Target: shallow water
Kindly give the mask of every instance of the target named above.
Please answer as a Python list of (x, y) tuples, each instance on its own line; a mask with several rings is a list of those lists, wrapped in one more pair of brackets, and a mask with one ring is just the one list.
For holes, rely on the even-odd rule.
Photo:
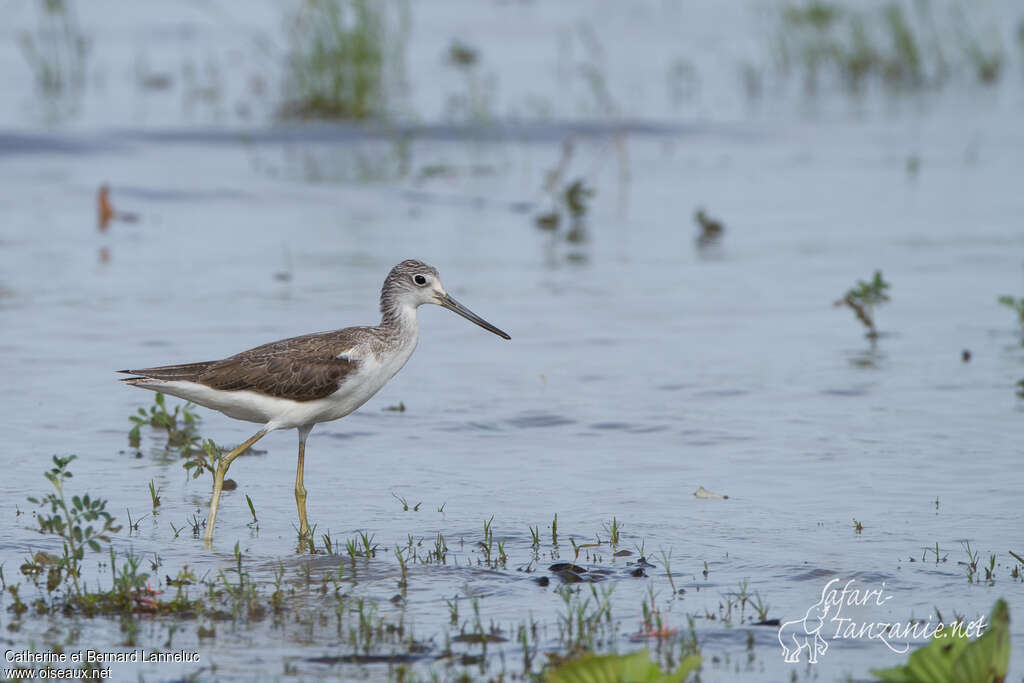
[[(76, 454), (74, 490), (102, 495), (121, 521), (150, 513), (113, 545), (160, 561), (153, 582), (188, 565), (202, 579), (232, 568), (237, 540), (249, 574), (268, 592), (280, 560), (290, 592), (288, 619), (139, 618), (132, 648), (116, 618), (24, 618), (3, 636), (5, 649), (199, 650), (201, 663), (114, 665), (115, 677), (261, 679), (395, 675), (387, 662), (331, 659), (411, 652), (405, 641), (362, 648), (348, 640), (359, 597), (423, 646), (407, 661), (419, 677), (523, 671), (517, 627), (534, 620), (540, 652), (560, 649), (559, 623), (567, 609), (548, 565), (561, 560), (612, 572), (594, 588), (613, 590), (605, 648), (629, 652), (650, 590), (667, 624), (685, 638), (690, 614), (706, 662), (700, 680), (866, 679), (869, 669), (905, 660), (880, 642), (837, 637), (816, 665), (783, 663), (776, 627), (749, 625), (752, 608), (726, 622), (721, 608), (744, 581), (768, 603), (768, 618), (801, 619), (833, 577), (892, 596), (884, 605), (846, 611), (861, 622), (986, 615), (998, 596), (1017, 609), (1022, 583), (1010, 576), (1020, 541), (1021, 402), (1014, 394), (1024, 361), (1016, 320), (995, 298), (1020, 292), (1024, 161), (1020, 79), (992, 92), (962, 88), (925, 102), (886, 99), (837, 112), (775, 111), (666, 119), (659, 108), (625, 122), (522, 123), (487, 127), (424, 123), (389, 130), (174, 118), (165, 111), (133, 121), (132, 104), (114, 100), (104, 123), (93, 105), (72, 123), (42, 129), (8, 106), (0, 139), (0, 371), (6, 379), (0, 555), (6, 581), (33, 590), (17, 568), (34, 550), (60, 547), (35, 531), (27, 496), (44, 492), (51, 454)], [(276, 338), (376, 321), (379, 286), (391, 265), (410, 256), (434, 264), (452, 295), (513, 336), (507, 343), (437, 308), (422, 309), (420, 347), (400, 374), (356, 414), (314, 429), (306, 462), (309, 518), (338, 542), (366, 531), (382, 548), (369, 561), (295, 552), (294, 432), (271, 434), (230, 470), (240, 488), (224, 495), (212, 552), (190, 533), (186, 520), (205, 516), (210, 480), (190, 481), (157, 432), (144, 429), (140, 458), (127, 444), (128, 417), (154, 397), (117, 384), (116, 369), (217, 358)], [(581, 244), (536, 229), (532, 217), (549, 207), (540, 185), (568, 139), (575, 145), (567, 178), (583, 176), (596, 191)], [(892, 285), (892, 301), (876, 311), (882, 337), (872, 345), (851, 313), (831, 303), (877, 268)], [(412, 542), (421, 557), (439, 532), (448, 540), (447, 565), (410, 563), (405, 599), (395, 603), (400, 569), (392, 548)], [(474, 628), (473, 599), (484, 629), (493, 624), (509, 642), (450, 645), (455, 653), (487, 656), (458, 666), (439, 659), (447, 640)], [(95, 229), (95, 189), (110, 181), (116, 206), (141, 217), (100, 234)], [(239, 443), (255, 429), (201, 409), (201, 433), (223, 444)], [(719, 246), (697, 250), (693, 212), (700, 206), (727, 225)], [(480, 567), (484, 523), (492, 517), (495, 540), (505, 539), (506, 567)], [(615, 558), (607, 545), (574, 554), (572, 545), (607, 539), (613, 517), (624, 525), (619, 546), (635, 555)], [(968, 582), (966, 542), (985, 564), (996, 554), (995, 580)], [(418, 16), (412, 53), (437, 54), (429, 28), (439, 18)], [(509, 49), (483, 12), (463, 24), (492, 37), (495, 56)], [(157, 31), (152, 16), (119, 17), (108, 29)], [(1011, 677), (1019, 677), (1024, 629), (1014, 620)], [(110, 65), (137, 45), (123, 38), (99, 49)], [(87, 559), (88, 580), (110, 583), (96, 556)], [(271, 32), (277, 15), (264, 7), (250, 19)], [(344, 613), (339, 622), (333, 583), (340, 563)], [(0, 64), (12, 81), (25, 77), (9, 54)], [(147, 483), (162, 487), (162, 505), (153, 513)], [(640, 547), (653, 567), (632, 578)], [(199, 44), (214, 45), (216, 33), (197, 29)], [(254, 529), (244, 495), (252, 497), (260, 523)], [(531, 548), (530, 526), (540, 527), (541, 548)], [(459, 605), (458, 625), (450, 624), (448, 600)], [(558, 513), (558, 546), (552, 547), (550, 523)], [(729, 498), (695, 498), (700, 486)], [(647, 7), (637, 26), (662, 16)], [(421, 110), (434, 111), (433, 95), (422, 95)], [(670, 557), (674, 596), (661, 551)]]

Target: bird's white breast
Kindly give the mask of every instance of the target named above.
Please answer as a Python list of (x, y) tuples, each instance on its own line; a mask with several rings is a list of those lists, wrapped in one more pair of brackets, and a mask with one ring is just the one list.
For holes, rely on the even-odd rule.
[(354, 349), (346, 354), (358, 363), (356, 370), (345, 377), (338, 389), (328, 397), (311, 401), (301, 402), (288, 401), (291, 405), (286, 410), (267, 421), (268, 429), (283, 429), (338, 419), (356, 410), (374, 395), (405, 365), (415, 348), (417, 339), (413, 337), (394, 347), (390, 347), (379, 355), (367, 350), (361, 353)]

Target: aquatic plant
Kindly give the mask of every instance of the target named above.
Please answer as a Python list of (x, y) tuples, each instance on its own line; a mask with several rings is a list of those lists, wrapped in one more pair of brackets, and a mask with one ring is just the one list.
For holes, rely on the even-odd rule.
[(678, 668), (670, 672), (663, 672), (657, 664), (651, 661), (649, 651), (645, 649), (626, 655), (599, 655), (588, 654), (562, 664), (557, 668), (548, 673), (546, 680), (550, 683), (598, 683), (606, 681), (629, 681), (635, 683), (673, 683), (683, 681), (701, 666), (701, 658), (693, 654), (684, 659)]
[(703, 209), (698, 209), (695, 214), (694, 218), (701, 231), (696, 239), (698, 248), (705, 248), (719, 242), (724, 232), (724, 224), (719, 220), (714, 219), (707, 215)]
[(556, 590), (563, 601), (565, 612), (559, 616), (558, 626), (559, 632), (559, 645), (572, 656), (595, 650), (607, 643), (613, 642), (617, 632), (617, 626), (611, 615), (611, 596), (614, 589), (614, 584), (606, 586), (599, 591), (595, 584), (590, 583), (590, 596), (583, 597), (581, 590), (565, 585)]
[(204, 439), (199, 448), (192, 448), (187, 451), (185, 461), (181, 464), (186, 471), (191, 474), (192, 479), (198, 479), (205, 471), (214, 476), (222, 455), (227, 450), (217, 445), (212, 439)]
[(551, 174), (557, 172), (553, 170), (549, 175), (548, 181), (545, 185), (545, 189), (551, 196), (551, 209), (534, 217), (534, 221), (539, 229), (556, 233), (563, 221), (563, 215), (567, 218), (569, 229), (563, 236), (568, 243), (580, 243), (586, 241), (585, 217), (589, 210), (590, 202), (595, 193), (594, 189), (587, 186), (581, 177), (561, 185), (556, 180), (553, 186)]
[(59, 536), (62, 540), (63, 555), (49, 566), (48, 586), (60, 582), (64, 573), (72, 579), (75, 592), (80, 592), (79, 580), (86, 547), (97, 552), (101, 550), (100, 542), (110, 543), (110, 534), (120, 531), (115, 519), (106, 509), (107, 499), (75, 495), (68, 501), (64, 488), (66, 482), (74, 476), (68, 466), (78, 457), (73, 455), (65, 457), (54, 455), (52, 459), (55, 466), (43, 474), (55, 490), (40, 497), (28, 497), (29, 501), (44, 508), (49, 508), (49, 515), (41, 511), (37, 516), (41, 533)]
[(479, 68), (481, 59), (479, 50), (459, 40), (454, 40), (446, 52), (445, 63), (456, 70), (463, 77), (464, 87), (462, 92), (448, 94), (445, 106), (446, 114), (449, 119), (478, 125), (487, 123), (494, 119), (494, 104), (496, 96), (496, 79), (492, 74), (482, 75)]
[[(392, 496), (399, 501), (403, 508), (403, 511), (410, 511), (410, 506), (405, 498), (401, 496), (394, 492), (392, 492)], [(411, 507), (412, 511), (417, 512), (422, 504), (422, 500)]]
[(965, 564), (969, 583), (975, 583), (975, 579), (978, 571), (978, 563), (980, 555), (979, 551), (972, 551), (969, 541), (964, 541), (964, 547), (967, 557), (967, 561)]
[(613, 519), (610, 524), (606, 524), (605, 527), (609, 534), (609, 540), (613, 553), (620, 541), (622, 526), (613, 515)]
[(764, 624), (768, 621), (768, 617), (767, 617), (770, 607), (769, 603), (761, 596), (759, 592), (755, 591), (751, 603), (757, 615), (758, 620), (757, 624)]
[(396, 545), (394, 548), (394, 552), (400, 568), (400, 578), (397, 585), (404, 592), (406, 589), (408, 584), (407, 575), (407, 558), (404, 553), (402, 548)]
[(1016, 314), (1018, 323), (1020, 330), (1021, 342), (1024, 346), (1024, 297), (1016, 298), (1012, 296), (1005, 295), (998, 297), (998, 302), (1012, 310)]
[(288, 20), (290, 45), (285, 103), (282, 112), (286, 117), (364, 120), (385, 118), (392, 110), (397, 89), (404, 76), (404, 46), (407, 32), (405, 10), (398, 5), (398, 19), (394, 19), (395, 8), (388, 3), (365, 0), (305, 0)]
[(33, 74), (37, 89), (55, 105), (61, 99), (69, 97), (73, 100), (79, 96), (85, 84), (87, 58), (89, 51), (89, 42), (79, 25), (72, 7), (63, 0), (40, 0), (36, 3), (38, 15), (38, 26), (35, 32), (25, 31), (18, 35), (18, 44), (27, 63)]
[(914, 650), (909, 656), (906, 664), (884, 669), (874, 669), (870, 672), (884, 683), (984, 683), (1004, 681), (1009, 666), (1010, 650), (1009, 611), (1005, 600), (998, 599), (992, 609), (985, 632), (972, 641), (968, 638), (971, 626), (982, 621), (974, 622), (966, 626), (960, 621), (937, 634), (928, 644)]
[[(187, 451), (192, 448), (201, 440), (196, 429), (201, 417), (194, 411), (195, 405), (187, 402), (183, 405), (175, 405), (172, 413), (168, 412), (164, 394), (157, 392), (154, 397), (154, 403), (147, 409), (139, 408), (137, 415), (128, 416), (134, 425), (129, 432), (129, 445), (138, 449), (141, 439), (141, 427), (147, 425), (157, 429), (164, 429), (167, 433), (167, 447)], [(179, 426), (179, 416), (182, 421)]]
[(161, 499), (160, 495), (162, 488), (155, 486), (155, 480), (151, 480), (148, 485), (149, 492), (151, 497), (152, 506), (154, 511), (161, 505)]
[(254, 527), (258, 532), (259, 528), (258, 520), (252, 500), (247, 493), (245, 496), (246, 501), (252, 517), (252, 522), (250, 522), (248, 526)]
[[(934, 18), (931, 3), (915, 3), (913, 12), (904, 11), (904, 3), (891, 1), (880, 5), (859, 6), (855, 4), (844, 5), (815, 0), (801, 5), (782, 6), (777, 39), (777, 60), (784, 76), (796, 67), (802, 72), (805, 90), (810, 93), (816, 92), (822, 84), (839, 83), (851, 93), (859, 93), (870, 80), (881, 83), (891, 91), (941, 87), (948, 79), (954, 66), (964, 67), (980, 84), (992, 84), (1000, 78), (1004, 61), (1004, 51), (994, 26), (985, 31), (976, 31), (960, 12), (954, 12), (950, 22), (941, 23)], [(960, 45), (959, 53), (949, 51), (948, 45)]]
[(670, 563), (672, 554), (670, 550), (661, 549), (660, 554), (665, 571), (666, 577), (667, 577), (672, 588), (673, 594), (677, 591), (671, 569)]
[(873, 279), (868, 282), (858, 280), (856, 286), (852, 288), (840, 299), (834, 302), (834, 306), (847, 306), (852, 309), (857, 318), (868, 330), (866, 334), (871, 339), (877, 338), (878, 335), (874, 319), (874, 308), (890, 300), (886, 292), (890, 288), (890, 284), (884, 280), (881, 271), (875, 271)]

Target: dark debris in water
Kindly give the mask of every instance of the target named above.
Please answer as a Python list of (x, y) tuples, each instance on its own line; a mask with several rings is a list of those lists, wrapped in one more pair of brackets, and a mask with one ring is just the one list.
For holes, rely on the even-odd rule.
[(363, 654), (356, 654), (308, 658), (304, 661), (314, 664), (334, 665), (349, 664), (396, 664), (413, 663), (433, 658), (428, 654), (424, 653), (399, 653), (383, 655)]
[(472, 644), (479, 644), (501, 642), (507, 642), (508, 639), (496, 633), (487, 633), (480, 632), (476, 633), (464, 633), (453, 637), (451, 641), (456, 642)]
[[(561, 562), (550, 565), (549, 569), (558, 579), (567, 584), (587, 582), (591, 583), (605, 580), (611, 578), (627, 576), (634, 577), (641, 577), (646, 576), (645, 567), (654, 566), (648, 564), (642, 559), (631, 568), (620, 571), (602, 567), (589, 569), (569, 562)], [(549, 585), (546, 581), (541, 581), (547, 577), (541, 577), (536, 580), (541, 585)]]

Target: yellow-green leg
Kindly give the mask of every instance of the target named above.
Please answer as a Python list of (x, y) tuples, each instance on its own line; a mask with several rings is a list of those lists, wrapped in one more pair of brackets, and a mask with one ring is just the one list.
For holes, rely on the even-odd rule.
[(304, 471), (304, 460), (306, 440), (312, 428), (312, 424), (298, 428), (299, 440), (297, 472), (296, 470), (295, 497), (300, 522), (299, 535), (302, 538), (307, 538), (311, 535), (306, 513), (306, 490), (303, 485)]
[(214, 479), (214, 486), (204, 539), (208, 544), (212, 541), (218, 507), (225, 476), (232, 461), (238, 457), (266, 434), (266, 430), (261, 430), (220, 459)]

